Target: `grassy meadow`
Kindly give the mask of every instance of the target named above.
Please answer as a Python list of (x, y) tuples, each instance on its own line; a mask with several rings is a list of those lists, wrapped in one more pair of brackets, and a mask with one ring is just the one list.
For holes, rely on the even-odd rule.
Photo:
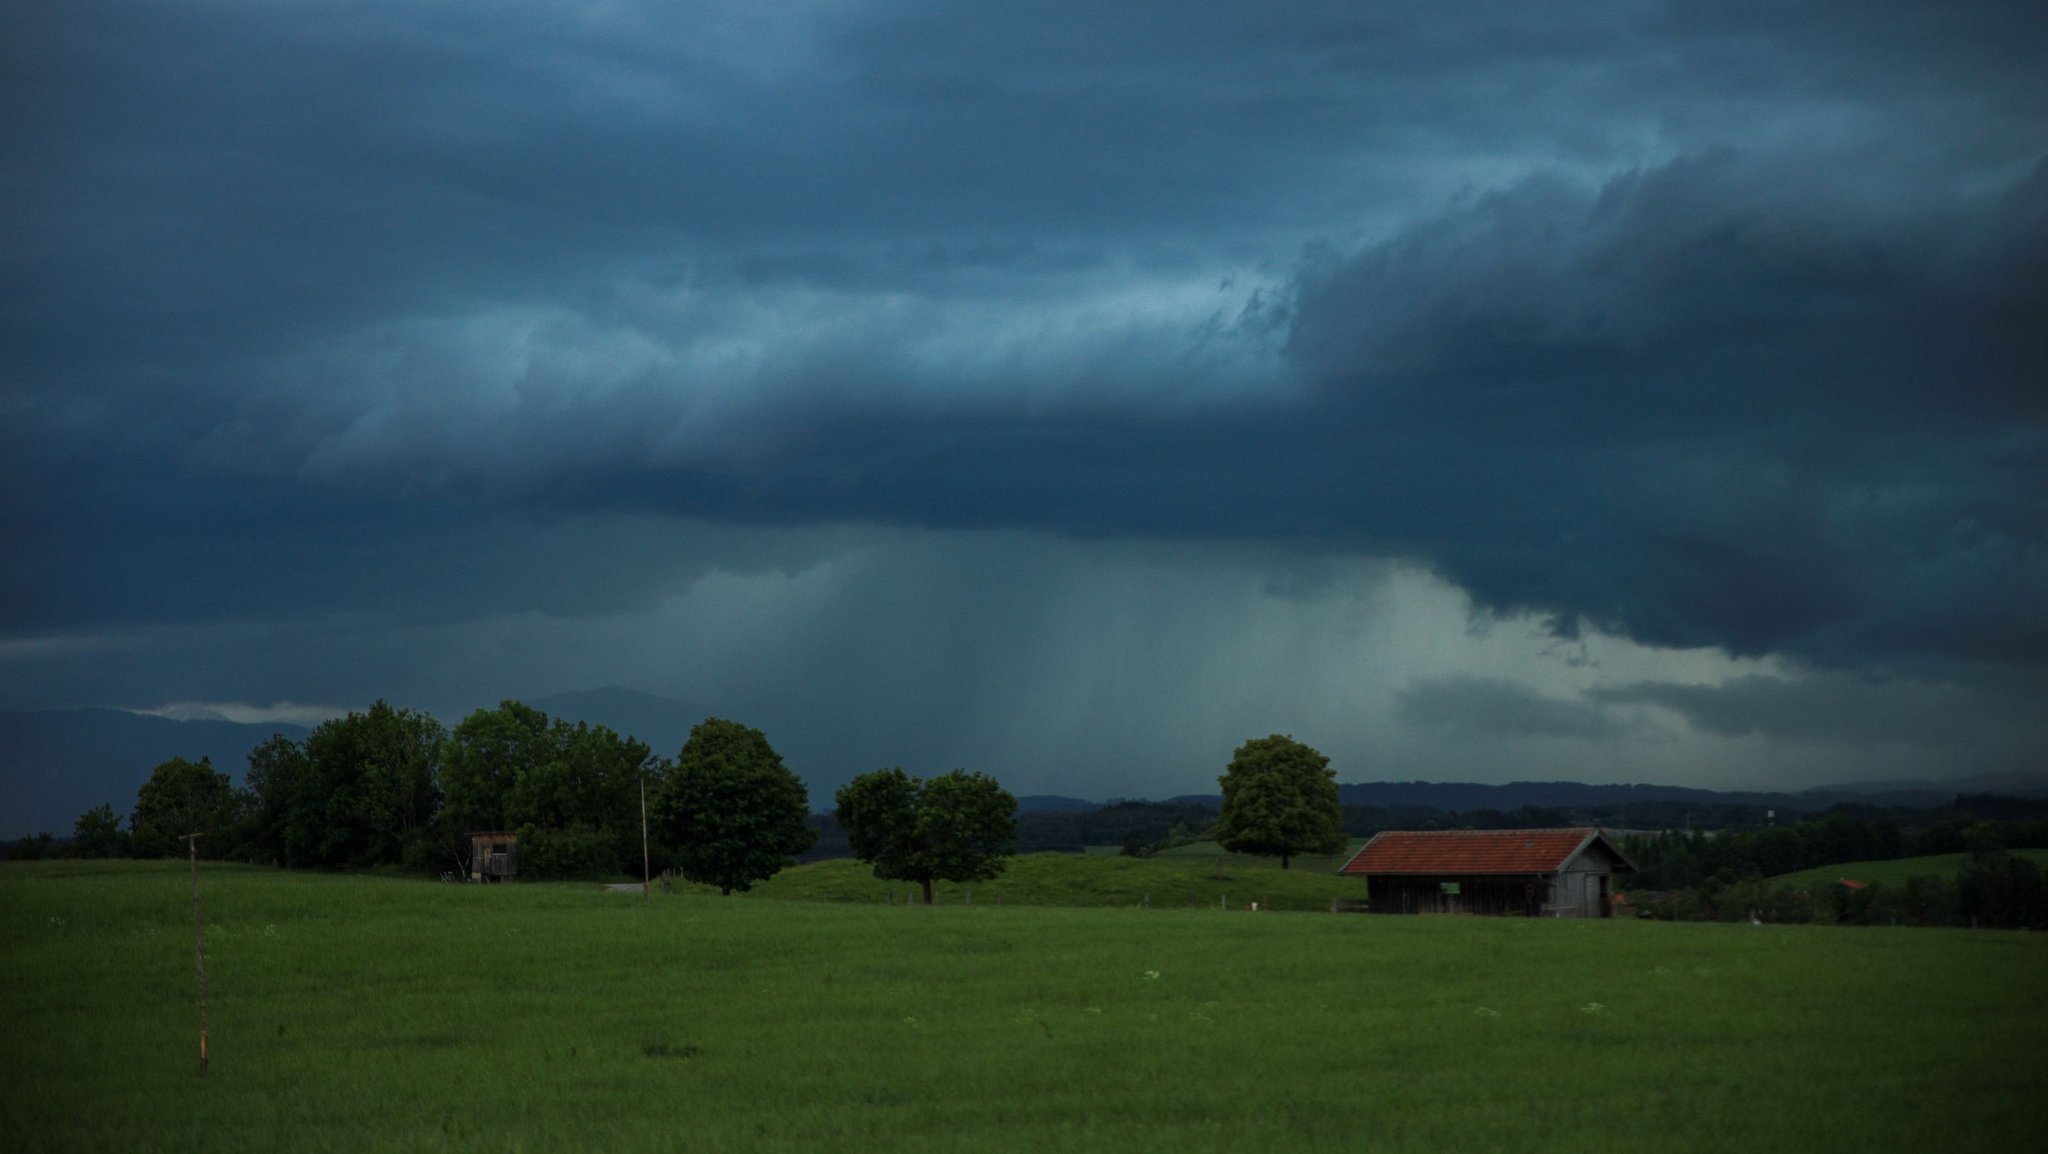
[(998, 907), (977, 888), (973, 906), (608, 894), (597, 886), (468, 886), (204, 866), (213, 1072), (198, 1079), (189, 879), (182, 863), (54, 862), (0, 865), (0, 1149), (41, 1150), (312, 1150), (1039, 1151), (2024, 1150), (2048, 1130), (2048, 935), (1937, 930), (1226, 913), (1209, 906)]

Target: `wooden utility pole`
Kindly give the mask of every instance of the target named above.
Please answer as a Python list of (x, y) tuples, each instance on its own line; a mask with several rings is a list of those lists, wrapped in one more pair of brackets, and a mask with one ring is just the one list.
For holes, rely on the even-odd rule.
[(207, 1072), (209, 1063), (209, 1044), (203, 938), (196, 844), (202, 833), (187, 834), (188, 848), (190, 853), (195, 930), (195, 951), (199, 997), (200, 1044), (198, 1073), (203, 1078)]
[(645, 792), (645, 777), (643, 769), (640, 779), (640, 799), (643, 839), (643, 898), (651, 898), (651, 868), (648, 844), (648, 827)]

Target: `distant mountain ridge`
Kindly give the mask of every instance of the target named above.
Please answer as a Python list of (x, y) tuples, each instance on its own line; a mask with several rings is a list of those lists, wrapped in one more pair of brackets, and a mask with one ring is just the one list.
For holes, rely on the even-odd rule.
[[(1519, 781), (1502, 784), (1426, 781), (1339, 783), (1339, 798), (1343, 805), (1392, 809), (1411, 808), (1445, 811), (1512, 810), (1528, 807), (1565, 810), (1641, 803), (1678, 802), (1777, 809), (1795, 813), (1820, 811), (1846, 803), (1933, 809), (1950, 803), (1961, 793), (1997, 793), (2011, 796), (2048, 798), (2048, 778), (2002, 775), (1953, 781), (1868, 782), (1796, 792), (1728, 791), (1654, 784), (1591, 784), (1567, 781)], [(1103, 805), (1058, 797), (1058, 805), (1019, 806), (1027, 812), (1085, 812)], [(1220, 794), (1182, 794), (1162, 799), (1165, 804), (1220, 807)]]
[(123, 822), (134, 806), (137, 792), (158, 764), (173, 757), (210, 758), (215, 768), (242, 781), (248, 752), (277, 733), (301, 741), (311, 730), (288, 722), (242, 723), (216, 719), (181, 720), (108, 708), (39, 711), (0, 711), (0, 839), (45, 831), (68, 837), (78, 816), (94, 806), (110, 803)]

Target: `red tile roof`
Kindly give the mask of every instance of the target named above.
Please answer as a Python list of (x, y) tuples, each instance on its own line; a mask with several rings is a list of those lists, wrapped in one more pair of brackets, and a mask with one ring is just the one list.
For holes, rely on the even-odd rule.
[(1556, 872), (1579, 851), (1597, 840), (1626, 866), (1626, 860), (1596, 828), (1451, 831), (1387, 831), (1373, 837), (1339, 871), (1345, 875), (1392, 874), (1450, 875), (1543, 874)]

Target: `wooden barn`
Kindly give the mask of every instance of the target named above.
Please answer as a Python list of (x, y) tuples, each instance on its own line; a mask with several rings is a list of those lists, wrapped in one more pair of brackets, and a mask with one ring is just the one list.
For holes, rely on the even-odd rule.
[(1387, 831), (1372, 838), (1341, 868), (1340, 874), (1366, 878), (1368, 911), (1381, 913), (1451, 913), (1559, 917), (1611, 917), (1613, 912), (1612, 874), (1636, 869), (1612, 841), (1595, 828), (1452, 831)]
[(470, 865), (470, 880), (478, 882), (498, 882), (514, 880), (517, 873), (518, 838), (514, 833), (497, 831), (471, 833), (472, 853)]

